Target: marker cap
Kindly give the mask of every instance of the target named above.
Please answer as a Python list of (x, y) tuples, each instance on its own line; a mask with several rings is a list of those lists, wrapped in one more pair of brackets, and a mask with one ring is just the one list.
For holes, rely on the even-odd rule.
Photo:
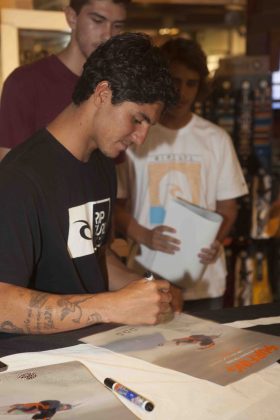
[(114, 386), (115, 381), (110, 378), (105, 378), (104, 383), (108, 388), (113, 389), (113, 384)]

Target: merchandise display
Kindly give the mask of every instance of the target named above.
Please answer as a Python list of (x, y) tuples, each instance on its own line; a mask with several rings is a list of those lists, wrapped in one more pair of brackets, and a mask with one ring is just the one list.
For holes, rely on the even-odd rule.
[[(272, 205), (278, 194), (279, 177), (274, 173), (271, 160), (272, 152), (272, 120), (271, 77), (268, 56), (245, 56), (222, 59), (213, 81), (213, 91), (205, 106), (200, 107), (203, 116), (211, 120), (226, 130), (233, 139), (235, 147), (250, 193), (239, 199), (239, 215), (231, 235), (230, 250), (227, 254), (227, 262), (230, 267), (229, 271), (233, 269), (234, 275), (228, 277), (230, 291), (228, 300), (236, 306), (270, 302), (279, 295), (277, 284), (277, 272), (271, 268), (277, 263), (277, 252), (273, 252), (274, 260), (268, 255), (268, 251), (279, 246), (276, 239), (278, 227), (275, 219), (271, 218), (271, 211)], [(211, 101), (213, 106), (208, 106)]]

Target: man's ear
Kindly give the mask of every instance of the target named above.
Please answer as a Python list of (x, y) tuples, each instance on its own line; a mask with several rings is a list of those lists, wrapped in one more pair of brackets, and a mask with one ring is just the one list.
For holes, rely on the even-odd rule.
[(66, 6), (64, 10), (65, 15), (66, 19), (67, 22), (69, 26), (72, 31), (75, 30), (76, 26), (77, 19), (77, 15), (75, 11), (72, 7), (68, 6)]
[(108, 81), (102, 81), (97, 84), (97, 85), (94, 92), (94, 99), (96, 104), (100, 105), (103, 103), (104, 103), (109, 100), (111, 103), (112, 94)]

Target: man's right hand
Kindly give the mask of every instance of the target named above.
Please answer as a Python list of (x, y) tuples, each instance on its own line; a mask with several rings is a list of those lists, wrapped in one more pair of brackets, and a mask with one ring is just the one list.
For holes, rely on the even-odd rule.
[(42, 292), (10, 284), (0, 282), (0, 332), (26, 334), (49, 334), (72, 330), (99, 323), (118, 323), (132, 325), (153, 325), (165, 321), (173, 316), (173, 310), (171, 306), (172, 296), (170, 289), (170, 283), (164, 280), (154, 280), (140, 279), (132, 282), (117, 291), (91, 294), (60, 295)]
[(125, 287), (117, 291), (111, 293), (111, 297), (108, 310), (110, 311), (108, 315), (108, 321), (118, 323), (132, 325), (153, 325), (165, 321), (168, 314), (172, 315), (173, 311), (171, 306), (172, 296), (170, 289), (170, 282), (163, 280), (159, 280), (147, 281), (145, 278), (140, 280), (134, 281)]

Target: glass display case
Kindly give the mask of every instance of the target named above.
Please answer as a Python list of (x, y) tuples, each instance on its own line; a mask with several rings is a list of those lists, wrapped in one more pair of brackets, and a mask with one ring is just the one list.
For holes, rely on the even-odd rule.
[(64, 48), (69, 41), (70, 37), (70, 31), (63, 12), (51, 11), (21, 10), (19, 9), (1, 9), (1, 53), (0, 60), (1, 70), (1, 85), (8, 75), (19, 65), (26, 64), (52, 53), (55, 53)]

